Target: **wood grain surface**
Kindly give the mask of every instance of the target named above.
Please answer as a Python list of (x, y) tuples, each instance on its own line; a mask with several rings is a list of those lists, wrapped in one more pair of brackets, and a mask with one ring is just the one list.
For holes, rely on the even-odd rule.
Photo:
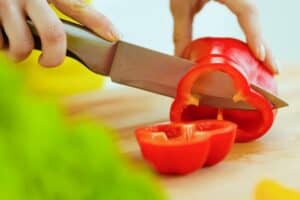
[[(204, 199), (213, 200), (217, 199), (228, 200), (242, 200), (252, 199), (253, 192), (254, 188), (258, 181), (264, 178), (272, 178), (286, 185), (300, 189), (300, 67), (292, 67), (287, 70), (283, 71), (278, 78), (279, 88), (281, 97), (288, 101), (289, 107), (280, 110), (273, 127), (265, 136), (254, 142), (243, 144), (235, 144), (234, 147), (226, 160), (215, 166), (199, 170), (186, 176), (158, 176), (169, 195), (171, 199), (177, 200), (190, 199)], [(84, 115), (89, 117), (97, 122), (105, 122), (118, 130), (121, 139), (120, 143), (125, 153), (141, 161), (139, 150), (133, 135), (133, 130), (137, 127), (149, 124), (168, 121), (169, 109), (172, 99), (135, 89), (126, 87), (122, 87), (119, 89), (100, 91), (71, 97), (66, 100), (71, 116), (75, 118)]]

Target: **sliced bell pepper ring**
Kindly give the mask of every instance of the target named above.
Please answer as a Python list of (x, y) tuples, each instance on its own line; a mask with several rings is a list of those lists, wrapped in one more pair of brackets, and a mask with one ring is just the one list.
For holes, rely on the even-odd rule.
[(230, 150), (234, 142), (237, 128), (236, 124), (227, 121), (213, 120), (202, 120), (191, 123), (175, 123), (163, 124), (136, 129), (135, 134), (144, 158), (160, 173), (177, 174), (185, 174), (191, 172), (204, 166), (208, 166), (213, 165), (223, 160)]
[[(272, 108), (272, 104), (263, 96), (251, 88), (249, 84), (254, 84), (272, 93), (276, 94), (277, 88), (273, 75), (265, 68), (261, 62), (254, 58), (246, 44), (238, 40), (229, 38), (203, 38), (194, 41), (187, 47), (184, 53), (184, 57), (192, 60), (196, 62), (195, 66), (183, 77), (178, 86), (176, 98), (171, 107), (170, 117), (172, 122), (188, 122), (203, 119), (215, 119), (221, 114), (223, 119), (234, 122), (238, 125), (236, 140), (238, 142), (247, 142), (258, 138), (265, 134), (270, 129), (277, 111)], [(213, 71), (220, 71), (227, 74), (232, 80), (237, 93), (232, 97), (235, 102), (244, 101), (256, 109), (252, 110), (223, 109), (222, 113), (219, 113), (220, 109), (209, 106), (201, 105), (201, 97), (197, 97), (192, 92), (193, 87), (199, 78), (207, 73), (215, 72)]]

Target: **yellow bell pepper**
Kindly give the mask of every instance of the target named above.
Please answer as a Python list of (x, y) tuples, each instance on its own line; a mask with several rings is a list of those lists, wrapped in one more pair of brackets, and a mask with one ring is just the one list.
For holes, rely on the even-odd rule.
[[(25, 74), (26, 82), (28, 87), (33, 93), (38, 94), (44, 96), (61, 96), (70, 95), (91, 90), (98, 89), (102, 87), (104, 82), (104, 78), (91, 72), (84, 66), (80, 63), (70, 58), (66, 58), (64, 62), (59, 66), (55, 68), (45, 68), (39, 65), (37, 61), (40, 54), (40, 51), (33, 51), (31, 55), (24, 61), (18, 64), (20, 68), (25, 69)], [(59, 17), (68, 20), (73, 21), (68, 17), (64, 15), (56, 9), (51, 5)], [(90, 4), (91, 0), (85, 0)]]
[(299, 191), (283, 186), (280, 184), (272, 180), (264, 180), (260, 182), (259, 183), (256, 187), (255, 192), (255, 200), (300, 200), (300, 189)]

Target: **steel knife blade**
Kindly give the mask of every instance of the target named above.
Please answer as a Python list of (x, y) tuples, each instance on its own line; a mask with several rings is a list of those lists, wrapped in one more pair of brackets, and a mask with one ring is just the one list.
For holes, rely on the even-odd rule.
[[(76, 59), (82, 63), (92, 71), (99, 74), (110, 77), (112, 81), (118, 83), (129, 86), (170, 97), (175, 97), (177, 85), (181, 79), (191, 68), (194, 64), (192, 61), (158, 52), (156, 51), (123, 41), (111, 42), (104, 40), (83, 26), (68, 22), (63, 21), (64, 27), (67, 37), (67, 55)], [(216, 72), (208, 75), (195, 84), (198, 94), (201, 95), (201, 103), (216, 107), (224, 108), (247, 109), (253, 109), (253, 107), (244, 102), (237, 103), (233, 102), (232, 98), (236, 91), (230, 78), (225, 74), (221, 72)], [(251, 84), (252, 88), (267, 98), (275, 108), (281, 108), (288, 105), (285, 101), (270, 92), (263, 89), (256, 85)], [(27, 22), (33, 32), (36, 49), (41, 49), (41, 42), (37, 32), (32, 22), (29, 19)]]

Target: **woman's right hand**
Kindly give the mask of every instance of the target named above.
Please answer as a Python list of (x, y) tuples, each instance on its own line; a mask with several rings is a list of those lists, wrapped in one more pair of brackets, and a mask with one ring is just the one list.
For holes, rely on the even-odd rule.
[[(49, 3), (53, 4), (62, 12), (90, 29), (100, 36), (110, 41), (114, 41), (118, 40), (118, 35), (111, 22), (103, 15), (91, 7), (82, 0), (4, 0), (0, 0), (0, 22), (1, 27), (7, 36), (9, 42), (7, 50), (9, 56), (15, 61), (20, 61), (29, 56), (34, 46), (32, 34), (26, 22), (26, 17), (30, 18), (36, 27), (42, 42), (42, 54), (40, 57), (39, 61), (41, 65), (49, 67), (56, 66), (62, 63), (65, 57), (67, 44), (66, 37), (62, 23), (51, 8)], [(4, 43), (3, 36), (0, 31), (0, 48), (4, 48)]]

